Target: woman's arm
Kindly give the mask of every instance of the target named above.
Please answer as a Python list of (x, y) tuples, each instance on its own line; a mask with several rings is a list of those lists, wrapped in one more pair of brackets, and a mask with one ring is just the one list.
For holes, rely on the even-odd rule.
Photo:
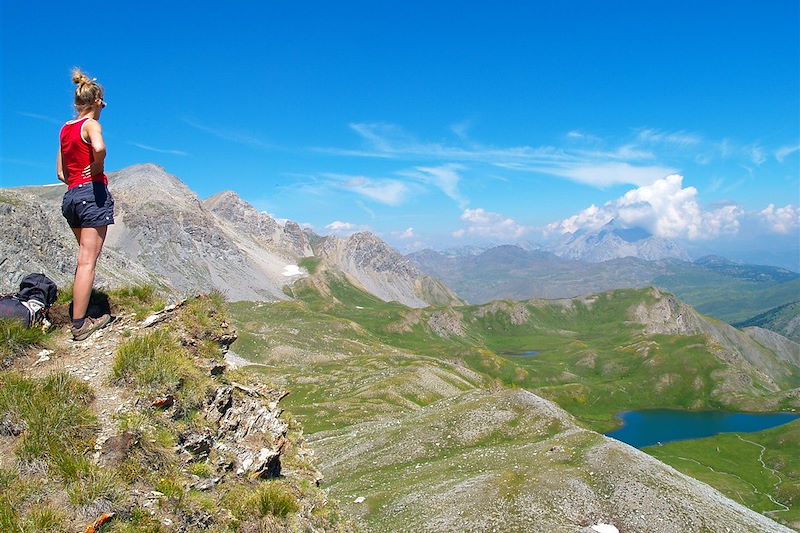
[(102, 130), (99, 122), (95, 120), (87, 120), (84, 127), (89, 139), (94, 156), (94, 161), (83, 170), (82, 174), (86, 177), (103, 174), (104, 170), (104, 160), (106, 156), (106, 149), (102, 135)]
[(67, 179), (64, 173), (63, 164), (62, 153), (60, 143), (58, 151), (56, 164), (57, 174), (58, 179), (66, 184)]

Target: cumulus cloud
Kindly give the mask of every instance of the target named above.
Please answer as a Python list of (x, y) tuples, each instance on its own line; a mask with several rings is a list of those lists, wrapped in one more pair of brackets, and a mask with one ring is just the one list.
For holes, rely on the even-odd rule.
[(532, 229), (518, 223), (512, 219), (497, 213), (486, 211), (480, 207), (475, 209), (465, 209), (459, 219), (467, 226), (452, 233), (453, 237), (460, 238), (467, 236), (483, 238), (489, 238), (501, 240), (515, 240), (520, 238), (529, 232)]
[(769, 204), (767, 208), (759, 212), (760, 217), (762, 220), (772, 232), (782, 234), (787, 234), (794, 230), (800, 229), (800, 207), (790, 204), (780, 208), (775, 208), (774, 204)]
[(459, 190), (459, 183), (461, 179), (459, 172), (465, 168), (461, 165), (455, 164), (446, 164), (436, 167), (416, 167), (413, 171), (400, 172), (401, 175), (415, 179), (438, 188), (446, 195), (457, 203), (462, 210), (468, 205), (468, 200), (462, 196)]
[(360, 231), (364, 231), (368, 229), (368, 227), (348, 222), (336, 220), (325, 226), (325, 229), (334, 235), (346, 237)]
[(394, 232), (393, 235), (398, 239), (405, 240), (412, 239), (416, 237), (413, 227), (408, 227), (407, 229), (398, 232)]
[(623, 196), (600, 207), (593, 205), (577, 214), (548, 226), (548, 232), (565, 233), (573, 233), (579, 230), (596, 230), (613, 219), (627, 227), (643, 227), (656, 236), (667, 238), (683, 238), (694, 240), (713, 238), (724, 233), (736, 233), (739, 228), (739, 218), (745, 213), (738, 205), (726, 205), (710, 210), (703, 210), (698, 201), (698, 192), (695, 187), (682, 187), (682, 176), (674, 174), (628, 192)]

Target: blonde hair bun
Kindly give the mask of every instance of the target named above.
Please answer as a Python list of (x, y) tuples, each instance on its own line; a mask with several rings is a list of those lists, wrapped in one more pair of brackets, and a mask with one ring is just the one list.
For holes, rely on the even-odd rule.
[(92, 80), (87, 76), (78, 68), (74, 68), (72, 72), (72, 80), (74, 84), (79, 85), (85, 84), (87, 83), (91, 83)]

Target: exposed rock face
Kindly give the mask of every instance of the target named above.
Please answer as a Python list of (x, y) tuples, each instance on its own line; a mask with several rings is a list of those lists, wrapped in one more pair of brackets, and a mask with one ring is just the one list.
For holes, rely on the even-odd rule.
[(287, 424), (279, 418), (282, 410), (278, 409), (277, 402), (268, 403), (259, 397), (255, 392), (243, 387), (226, 386), (218, 388), (206, 411), (206, 419), (218, 425), (218, 430), (212, 445), (217, 449), (230, 454), (235, 458), (235, 472), (239, 475), (253, 475), (260, 478), (277, 477), (280, 473), (280, 456), (288, 429)]
[[(74, 236), (61, 214), (61, 200), (66, 189), (62, 186), (28, 187), (16, 189), (5, 189), (0, 192), (0, 222), (4, 226), (0, 236), (0, 293), (16, 292), (19, 287), (19, 281), (26, 275), (33, 272), (43, 272), (61, 287), (72, 282), (75, 268), (78, 247)], [(126, 255), (111, 247), (106, 247), (97, 269), (97, 283), (103, 285), (160, 284), (163, 280)]]
[[(248, 204), (232, 192), (224, 192), (202, 202), (180, 181), (155, 165), (135, 165), (109, 175), (109, 187), (115, 200), (115, 224), (109, 229), (103, 255), (98, 264), (97, 286), (111, 287), (150, 284), (185, 295), (217, 289), (231, 300), (287, 300), (282, 287), (308, 275), (297, 267), (298, 260), (313, 254), (309, 235), (296, 223), (289, 221), (282, 224)], [(60, 203), (65, 189), (62, 185), (1, 190), (0, 195), (0, 221), (6, 229), (0, 236), (0, 292), (14, 292), (24, 274), (43, 271), (61, 286), (72, 282), (77, 254), (75, 240), (60, 212)], [(314, 237), (327, 266), (342, 271), (360, 287), (386, 301), (395, 300), (413, 307), (460, 302), (444, 284), (422, 274), (405, 259), (372, 234), (364, 233), (345, 239)]]
[(317, 253), (323, 260), (327, 266), (343, 272), (351, 282), (385, 301), (397, 301), (410, 307), (424, 307), (430, 305), (445, 305), (461, 303), (453, 292), (442, 283), (421, 273), (409, 260), (396, 252), (372, 233), (361, 232), (344, 239), (333, 237), (326, 237), (318, 246)]
[(279, 254), (286, 254), (292, 259), (314, 255), (307, 239), (299, 225), (288, 220), (283, 226), (265, 213), (258, 212), (253, 206), (245, 202), (235, 193), (231, 191), (226, 191), (215, 195), (203, 202), (204, 207), (254, 239), (265, 247)]
[(630, 310), (633, 320), (644, 325), (644, 333), (651, 334), (680, 335), (701, 335), (705, 337), (708, 348), (730, 367), (729, 375), (721, 380), (728, 382), (732, 380), (758, 382), (769, 390), (776, 391), (781, 389), (780, 385), (790, 378), (793, 371), (791, 366), (800, 367), (800, 358), (796, 354), (796, 344), (774, 333), (775, 337), (761, 332), (745, 333), (727, 324), (699, 315), (695, 310), (679, 301), (672, 295), (652, 288), (650, 293), (654, 300), (651, 304), (642, 303)]
[(462, 320), (462, 314), (451, 309), (446, 310), (434, 312), (428, 319), (428, 325), (432, 331), (441, 337), (452, 337), (450, 336), (462, 337), (465, 335), (464, 326)]

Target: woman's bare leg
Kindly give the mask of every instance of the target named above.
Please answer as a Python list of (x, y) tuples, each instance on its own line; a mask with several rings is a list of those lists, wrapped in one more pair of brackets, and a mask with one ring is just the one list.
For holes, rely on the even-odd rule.
[(79, 242), (79, 249), (77, 265), (73, 287), (73, 319), (78, 320), (85, 317), (87, 311), (92, 288), (95, 276), (96, 263), (102, 250), (107, 231), (107, 226), (93, 228), (72, 228)]

